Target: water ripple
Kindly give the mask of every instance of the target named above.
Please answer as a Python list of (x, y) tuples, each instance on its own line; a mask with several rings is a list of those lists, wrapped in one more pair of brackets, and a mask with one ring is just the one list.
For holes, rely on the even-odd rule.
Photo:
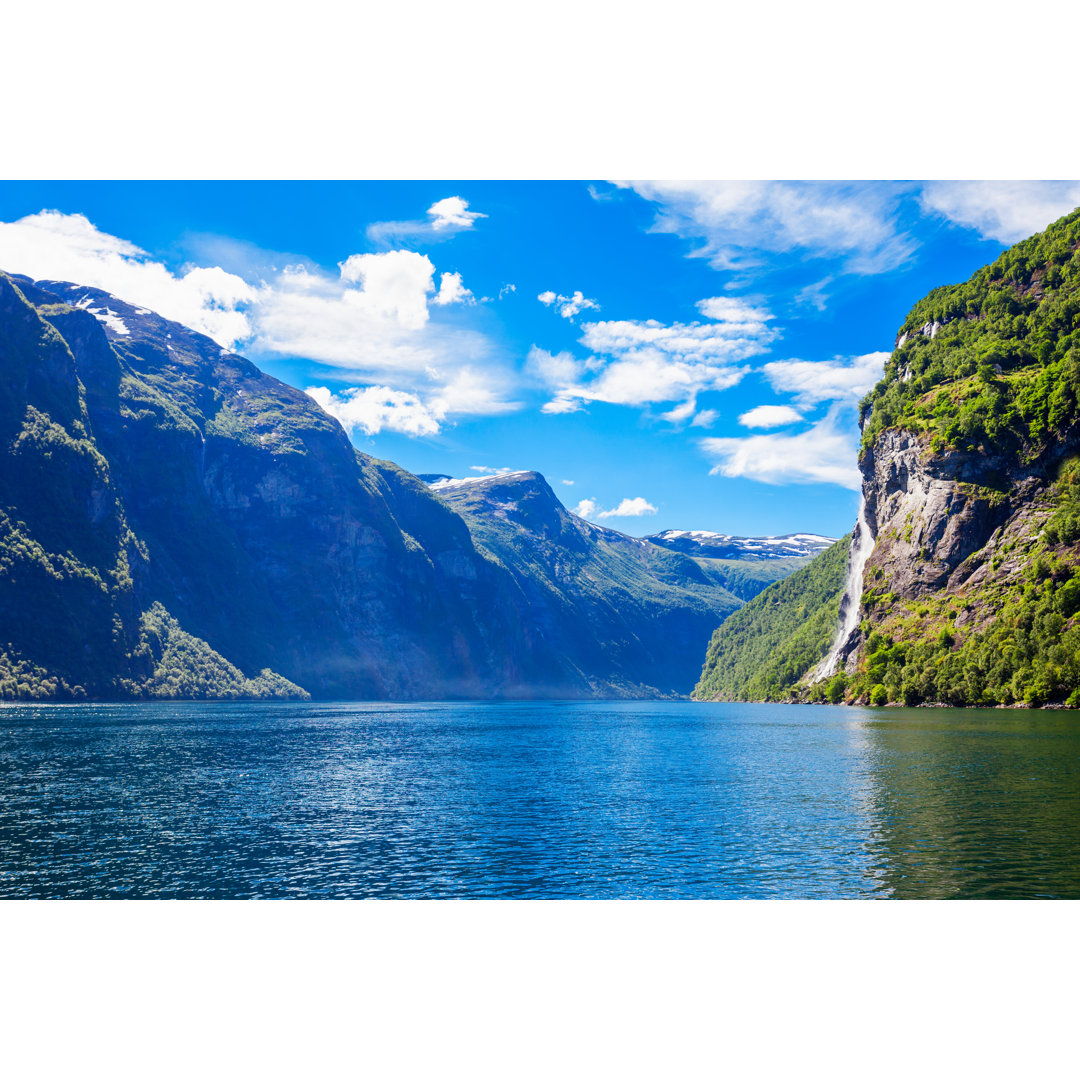
[(401, 898), (1080, 897), (1080, 723), (1072, 714), (929, 711), (674, 703), (354, 704), (184, 704), (0, 707), (0, 895), (7, 897), (386, 897)]

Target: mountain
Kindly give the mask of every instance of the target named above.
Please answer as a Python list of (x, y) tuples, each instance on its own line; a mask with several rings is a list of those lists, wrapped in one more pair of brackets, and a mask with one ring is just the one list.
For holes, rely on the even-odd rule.
[(0, 276), (0, 692), (4, 696), (289, 696), (366, 698), (471, 697), (601, 693), (559, 660), (533, 629), (526, 598), (510, 574), (474, 542), (464, 522), (416, 478), (389, 463), (358, 454), (339, 425), (307, 397), (203, 336), (108, 294), (73, 284)]
[(816, 556), (836, 543), (836, 539), (815, 534), (788, 534), (781, 536), (745, 537), (702, 531), (667, 530), (644, 538), (654, 544), (697, 557), (742, 560), (769, 560)]
[(536, 473), (464, 484), (434, 473), (424, 480), (355, 450), (340, 425), (309, 397), (192, 330), (95, 288), (0, 275), (0, 698), (293, 697), (368, 699), (648, 696), (689, 692), (712, 628), (786, 567), (784, 559), (764, 563), (697, 559), (584, 522), (566, 511)]
[[(962, 284), (935, 289), (915, 306), (901, 327), (882, 380), (861, 405), (862, 441), (859, 457), (864, 501), (853, 539), (843, 599), (844, 626), (822, 671), (810, 669), (776, 695), (914, 704), (937, 701), (953, 705), (1080, 704), (1080, 211), (1073, 212), (1043, 232), (1012, 247)], [(701, 685), (710, 686), (716, 664), (707, 664)], [(750, 693), (745, 679), (733, 692)]]
[(664, 693), (688, 693), (697, 678), (701, 656), (715, 625), (741, 606), (741, 599), (726, 588), (725, 573), (693, 558), (594, 524), (568, 512), (540, 473), (524, 471), (485, 477), (435, 480), (430, 488), (465, 519), (475, 539), (508, 569), (527, 598), (534, 625), (557, 653), (582, 672), (616, 686), (647, 686)]

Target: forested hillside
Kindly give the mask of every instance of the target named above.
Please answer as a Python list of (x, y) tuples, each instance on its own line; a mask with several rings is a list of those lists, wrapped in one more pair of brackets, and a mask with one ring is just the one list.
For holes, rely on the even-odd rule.
[(714, 631), (701, 676), (693, 695), (697, 700), (789, 700), (799, 678), (825, 656), (836, 630), (838, 604), (846, 573), (848, 540), (846, 536), (792, 575), (769, 586)]

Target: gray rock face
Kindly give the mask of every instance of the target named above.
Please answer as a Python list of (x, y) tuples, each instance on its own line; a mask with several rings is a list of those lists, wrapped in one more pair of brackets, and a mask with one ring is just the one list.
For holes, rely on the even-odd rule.
[[(866, 520), (875, 542), (863, 573), (862, 586), (910, 600), (932, 593), (975, 589), (996, 574), (1008, 576), (1011, 566), (1007, 556), (1017, 540), (1040, 530), (1051, 509), (1050, 488), (1062, 460), (1076, 449), (1078, 442), (1075, 431), (1039, 460), (1024, 465), (1015, 452), (1004, 450), (992, 455), (954, 451), (934, 453), (925, 437), (894, 427), (883, 432), (861, 459)], [(846, 668), (853, 670), (866, 635), (858, 630), (842, 650)], [(883, 614), (881, 607), (863, 605), (862, 616), (871, 622)], [(979, 616), (960, 614), (957, 624)]]
[(885, 432), (861, 462), (867, 521), (876, 543), (867, 568), (880, 566), (886, 572), (889, 590), (910, 599), (926, 590), (943, 587), (966, 559), (985, 544), (1010, 513), (1011, 500), (1003, 487), (1010, 490), (1018, 479), (1008, 475), (1005, 461), (969, 454), (934, 455), (913, 433), (893, 428)]

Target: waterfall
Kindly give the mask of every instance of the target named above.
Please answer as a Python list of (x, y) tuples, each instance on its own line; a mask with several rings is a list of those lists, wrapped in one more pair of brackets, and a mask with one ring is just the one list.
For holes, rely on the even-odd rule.
[(811, 672), (809, 681), (813, 683), (829, 677), (835, 673), (841, 652), (859, 623), (860, 601), (863, 588), (863, 573), (866, 562), (874, 546), (874, 541), (866, 517), (866, 502), (864, 496), (860, 501), (858, 519), (852, 536), (846, 580), (839, 608), (840, 623), (829, 653)]

